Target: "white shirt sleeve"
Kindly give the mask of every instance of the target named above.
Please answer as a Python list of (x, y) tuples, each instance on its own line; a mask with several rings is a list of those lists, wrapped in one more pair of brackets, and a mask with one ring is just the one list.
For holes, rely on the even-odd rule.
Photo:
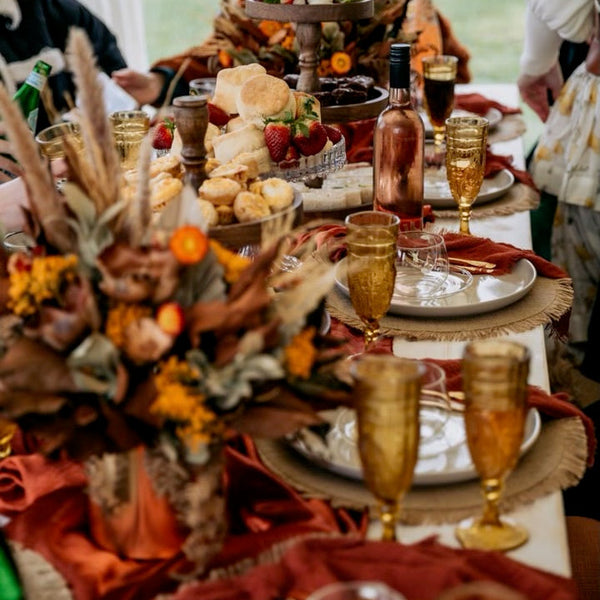
[(540, 75), (547, 72), (558, 60), (558, 53), (562, 40), (569, 40), (575, 42), (582, 42), (587, 40), (593, 31), (595, 2), (591, 0), (529, 0), (526, 11), (525, 40), (520, 62), (521, 73), (529, 75)]

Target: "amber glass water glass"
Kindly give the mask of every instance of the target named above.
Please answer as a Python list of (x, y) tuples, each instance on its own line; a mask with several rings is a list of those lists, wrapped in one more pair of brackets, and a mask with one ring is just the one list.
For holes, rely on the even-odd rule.
[(465, 411), (464, 416), (468, 447), (476, 470), (480, 477), (484, 503), (482, 516), (463, 523), (456, 530), (457, 537), (464, 547), (488, 550), (507, 550), (520, 546), (528, 540), (526, 528), (501, 518), (498, 504), (503, 493), (505, 480), (517, 463), (523, 438), (527, 411), (527, 381), (530, 355), (526, 347), (515, 342), (500, 340), (485, 340), (470, 343), (466, 348), (463, 357), (463, 386), (465, 397)]
[(470, 234), (469, 224), (473, 205), (478, 195), (484, 178), (488, 128), (489, 124), (486, 118), (478, 117), (451, 117), (446, 120), (446, 167), (447, 177), (451, 193), (458, 206), (459, 214), (459, 229), (461, 233)]
[(136, 167), (140, 152), (141, 144), (149, 130), (150, 124), (149, 116), (143, 110), (132, 110), (130, 111), (117, 111), (110, 114), (109, 118), (112, 128), (113, 136), (120, 160), (121, 166), (125, 171)]
[(382, 354), (364, 354), (354, 360), (351, 369), (354, 380), (353, 395), (358, 427), (358, 447), (365, 483), (378, 502), (379, 513), (383, 528), (382, 540), (395, 540), (401, 500), (411, 485), (418, 456), (420, 428), (419, 423), (419, 410), (422, 380), (425, 368), (421, 362)]
[(361, 211), (347, 216), (345, 222), (347, 230), (346, 242), (347, 252), (347, 276), (350, 300), (354, 309), (364, 326), (365, 352), (369, 349), (378, 337), (380, 332), (379, 321), (386, 313), (390, 305), (394, 289), (396, 276), (397, 244), (399, 217), (390, 213), (379, 211)]

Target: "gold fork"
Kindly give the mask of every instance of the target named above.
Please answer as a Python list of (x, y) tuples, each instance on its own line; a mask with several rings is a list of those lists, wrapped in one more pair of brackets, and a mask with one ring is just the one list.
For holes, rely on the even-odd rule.
[(490, 262), (471, 259), (463, 259), (455, 257), (449, 257), (448, 259), (450, 263), (465, 265), (487, 269), (494, 269), (496, 266), (496, 264)]

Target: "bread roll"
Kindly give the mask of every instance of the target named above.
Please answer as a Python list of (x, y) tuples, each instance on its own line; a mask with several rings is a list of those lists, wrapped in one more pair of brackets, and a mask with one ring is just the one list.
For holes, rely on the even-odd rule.
[(242, 191), (236, 197), (233, 206), (235, 216), (240, 223), (258, 220), (266, 217), (270, 215), (271, 211), (267, 200), (260, 195), (247, 191)]
[(283, 210), (292, 204), (294, 196), (294, 190), (288, 182), (279, 178), (270, 178), (260, 182), (255, 182), (260, 185), (256, 187), (252, 186), (251, 190), (261, 194), (267, 201), (272, 212), (278, 212)]
[(245, 81), (252, 77), (266, 73), (266, 69), (262, 66), (256, 63), (249, 64), (231, 68), (223, 69), (217, 73), (215, 87), (215, 91), (211, 102), (229, 114), (235, 114), (238, 112), (237, 107), (237, 99), (240, 90)]
[(248, 152), (243, 152), (232, 159), (232, 162), (244, 165), (248, 167), (248, 179), (254, 179), (263, 173), (267, 173), (272, 170), (273, 166), (268, 148), (266, 146), (262, 148)]
[(243, 152), (248, 152), (264, 148), (266, 149), (266, 145), (263, 132), (253, 125), (249, 124), (238, 130), (218, 136), (212, 140), (215, 157), (220, 163), (227, 163), (235, 157)]
[(210, 202), (204, 199), (198, 198), (198, 205), (203, 218), (205, 223), (208, 228), (213, 227), (218, 225), (219, 221), (219, 217), (216, 209), (214, 205)]
[(277, 119), (289, 118), (295, 114), (296, 104), (293, 94), (286, 82), (279, 78), (265, 74), (250, 78), (241, 87), (237, 101), (237, 107), (240, 117), (246, 121), (252, 123), (260, 128), (264, 128), (266, 118)]
[(232, 224), (235, 220), (234, 211), (232, 206), (219, 205), (215, 207), (218, 217), (218, 226), (228, 225)]
[(200, 198), (207, 200), (216, 206), (223, 205), (228, 206), (232, 205), (236, 196), (243, 189), (238, 181), (222, 177), (214, 177), (204, 181), (198, 190), (198, 194)]

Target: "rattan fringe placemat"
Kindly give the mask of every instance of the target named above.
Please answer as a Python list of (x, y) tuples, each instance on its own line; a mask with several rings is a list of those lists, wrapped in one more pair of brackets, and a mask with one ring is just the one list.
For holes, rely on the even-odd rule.
[[(436, 319), (413, 317), (404, 317), (387, 314), (380, 322), (381, 334), (385, 336), (399, 336), (413, 340), (462, 341), (506, 334), (523, 332), (559, 319), (571, 306), (573, 297), (571, 279), (552, 279), (538, 276), (528, 294), (515, 303), (496, 311), (468, 317), (447, 317)], [(362, 330), (363, 326), (353, 309), (348, 297), (335, 287), (327, 298), (327, 308), (331, 316), (336, 318), (351, 327)]]
[[(519, 506), (533, 501), (552, 492), (575, 485), (586, 470), (587, 447), (586, 434), (579, 418), (566, 418), (548, 422), (544, 425), (538, 439), (532, 447), (521, 459), (516, 469), (508, 478), (502, 504), (503, 510), (510, 511)], [(361, 482), (345, 478), (320, 468), (299, 455), (284, 442), (271, 440), (255, 440), (261, 458), (267, 467), (306, 496), (331, 501), (332, 505), (358, 509), (376, 504), (373, 498)], [(404, 500), (403, 521), (410, 525), (451, 523), (480, 513), (482, 500), (478, 480), (445, 485), (413, 487)]]
[[(484, 218), (492, 216), (503, 216), (534, 209), (539, 205), (540, 193), (531, 187), (521, 183), (514, 183), (507, 192), (497, 199), (480, 205), (475, 204), (472, 209), (472, 218)], [(444, 218), (459, 219), (458, 209), (434, 209), (434, 215), (439, 218)]]

